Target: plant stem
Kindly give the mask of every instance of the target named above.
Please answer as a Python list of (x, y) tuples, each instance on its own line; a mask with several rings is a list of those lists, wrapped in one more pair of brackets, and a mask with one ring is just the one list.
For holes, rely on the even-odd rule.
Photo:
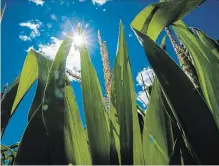
[(173, 36), (172, 32), (171, 31), (168, 27), (165, 27), (165, 30), (170, 40), (176, 54), (179, 60), (181, 66), (186, 75), (187, 75), (195, 87), (197, 89), (199, 86), (199, 82), (197, 78), (197, 74), (191, 60), (190, 60), (186, 54), (185, 49), (181, 49), (178, 45), (176, 41)]
[(77, 75), (72, 73), (68, 70), (65, 71), (71, 76), (71, 77), (76, 78), (78, 82), (81, 82), (81, 77)]

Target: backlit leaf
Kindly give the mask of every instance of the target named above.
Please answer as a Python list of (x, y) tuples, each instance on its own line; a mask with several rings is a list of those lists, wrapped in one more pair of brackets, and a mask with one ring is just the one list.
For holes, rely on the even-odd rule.
[(180, 22), (175, 23), (173, 27), (175, 31), (180, 38), (183, 43), (189, 51), (190, 52), (193, 59), (198, 76), (204, 96), (213, 114), (219, 129), (219, 71), (219, 60), (217, 57), (216, 47), (214, 48), (213, 49), (213, 45), (210, 45), (209, 40), (205, 41), (206, 44), (202, 43), (198, 37), (190, 31), (182, 21), (178, 21)]
[(117, 54), (114, 66), (113, 73), (113, 78), (111, 96), (111, 103), (112, 107), (116, 109), (116, 113), (118, 116), (118, 121), (120, 129), (119, 130), (120, 142), (121, 164), (137, 164), (141, 165), (144, 164), (142, 149), (141, 135), (140, 130), (137, 113), (134, 88), (131, 71), (130, 65), (128, 57), (128, 53), (125, 38), (123, 26), (120, 21), (120, 32), (118, 41), (118, 45)]
[(169, 0), (169, 1), (152, 4), (148, 6), (139, 13), (131, 23), (131, 27), (132, 27), (144, 34), (148, 35), (152, 40), (156, 41), (157, 38), (160, 33), (163, 29), (165, 27), (170, 25), (176, 21), (179, 20), (189, 13), (196, 7), (201, 3), (205, 1), (206, 0)]

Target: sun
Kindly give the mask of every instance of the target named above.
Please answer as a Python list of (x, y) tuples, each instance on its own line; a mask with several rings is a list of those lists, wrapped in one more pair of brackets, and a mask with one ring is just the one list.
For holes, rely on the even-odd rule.
[(80, 46), (85, 43), (84, 39), (82, 35), (77, 35), (79, 34), (75, 35), (73, 38), (73, 41), (76, 46)]

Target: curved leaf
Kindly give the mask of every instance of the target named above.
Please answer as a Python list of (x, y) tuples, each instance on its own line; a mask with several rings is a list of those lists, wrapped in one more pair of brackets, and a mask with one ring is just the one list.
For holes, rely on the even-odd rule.
[(219, 71), (219, 60), (212, 51), (212, 45), (207, 47), (206, 46), (208, 45), (203, 44), (196, 35), (193, 34), (186, 26), (182, 21), (178, 21), (180, 22), (175, 23), (173, 27), (175, 31), (180, 38), (183, 43), (189, 51), (190, 52), (194, 62), (203, 93), (206, 100), (213, 114), (219, 129)]
[[(51, 129), (49, 127), (45, 128), (44, 121), (42, 117), (43, 110), (46, 111), (45, 102), (42, 106), (42, 98), (44, 94), (44, 91), (48, 76), (49, 70), (53, 62), (49, 60), (43, 56), (35, 52), (34, 51), (38, 64), (38, 69), (39, 75), (37, 91), (35, 97), (35, 101), (32, 105), (30, 111), (30, 120), (23, 136), (16, 160), (16, 164), (42, 164), (46, 165), (59, 162), (76, 164), (91, 164), (91, 161), (88, 148), (87, 142), (80, 118), (74, 95), (72, 90), (70, 86), (65, 86), (65, 95), (63, 101), (65, 106), (57, 110), (53, 109), (53, 111), (60, 111), (63, 115), (64, 119), (60, 119), (60, 117), (54, 117), (54, 115), (46, 119), (48, 125), (48, 121), (53, 121), (58, 122), (57, 127), (53, 126), (57, 133), (51, 132)], [(61, 154), (56, 153), (58, 159), (54, 157), (54, 144), (51, 145), (51, 141), (53, 143), (58, 140), (59, 146), (64, 146), (59, 149)], [(56, 58), (53, 65), (62, 62), (59, 54), (58, 61)], [(68, 40), (61, 46), (61, 49), (70, 43)], [(48, 138), (47, 132), (49, 131), (51, 135)], [(66, 53), (61, 52), (62, 55), (66, 55)], [(48, 108), (53, 106), (49, 105), (48, 104)], [(53, 77), (57, 78), (57, 74)], [(51, 87), (51, 84), (46, 85)]]
[(46, 83), (48, 75), (48, 68), (50, 68), (52, 63), (53, 62), (47, 59), (47, 58), (32, 50), (31, 51), (31, 55), (35, 56), (35, 63), (37, 63), (38, 75), (38, 84), (36, 94), (29, 112), (29, 122), (22, 137), (21, 141), (15, 161), (16, 166), (17, 165), (35, 165), (33, 164), (42, 165), (47, 165), (51, 164), (50, 155), (49, 157), (50, 152), (49, 147), (49, 141), (47, 135), (47, 131), (46, 131), (42, 117), (42, 96), (43, 96)]
[(141, 40), (142, 45), (143, 45), (149, 61), (158, 79), (166, 97), (168, 98), (174, 111), (174, 115), (176, 116), (177, 120), (184, 132), (191, 148), (200, 164), (218, 164), (219, 160), (218, 159), (217, 154), (219, 154), (219, 131), (212, 115), (207, 105), (203, 99), (199, 94), (194, 88), (192, 84), (184, 73), (174, 61), (158, 46), (149, 37), (134, 29), (136, 33)]
[(51, 69), (52, 62), (51, 60), (40, 54), (32, 50), (31, 50), (35, 56), (36, 57), (36, 61), (38, 66), (38, 83), (34, 99), (29, 111), (28, 116), (28, 120), (30, 120), (34, 113), (42, 102), (45, 88), (46, 86), (47, 79), (48, 77), (50, 67)]
[(219, 44), (214, 40), (208, 36), (203, 32), (200, 30), (196, 28), (193, 28), (193, 29), (198, 35), (198, 36), (208, 49), (210, 49), (213, 54), (219, 59)]
[(3, 134), (10, 118), (11, 116), (11, 112), (12, 106), (16, 96), (17, 91), (19, 84), (19, 78), (21, 77), (17, 77), (12, 84), (9, 89), (5, 96), (1, 102), (1, 129), (2, 135), (0, 136), (3, 136)]
[(17, 91), (15, 100), (12, 107), (11, 114), (13, 114), (14, 110), (15, 110), (22, 99), (27, 92), (33, 84), (37, 78), (38, 76), (38, 68), (36, 58), (33, 52), (34, 51), (29, 51), (29, 52), (26, 58), (22, 71), (20, 76), (18, 89)]
[(22, 137), (15, 161), (14, 165), (51, 165), (50, 153), (49, 142), (44, 124), (42, 117), (42, 104), (38, 109), (32, 117), (29, 122)]
[(33, 52), (34, 51), (29, 51), (29, 52), (25, 60), (23, 68), (21, 73), (16, 79), (9, 90), (6, 94), (4, 98), (1, 102), (2, 108), (2, 123), (1, 121), (2, 126), (1, 129), (3, 134), (5, 129), (7, 125), (9, 120), (20, 103), (35, 81), (36, 81), (38, 74), (38, 70), (36, 58)]
[(190, 12), (196, 7), (200, 4), (206, 0), (169, 0), (169, 1), (152, 4), (148, 6), (139, 13), (131, 23), (131, 27), (132, 27), (144, 34), (148, 35), (152, 40), (156, 41), (157, 38), (160, 33), (163, 29), (165, 27), (170, 25), (174, 22), (181, 19), (182, 18)]

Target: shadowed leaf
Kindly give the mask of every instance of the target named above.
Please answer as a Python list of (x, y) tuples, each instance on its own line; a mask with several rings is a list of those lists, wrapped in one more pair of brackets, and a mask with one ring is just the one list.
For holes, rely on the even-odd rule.
[(203, 99), (200, 95), (194, 88), (192, 84), (187, 77), (175, 62), (152, 40), (147, 36), (138, 31), (139, 30), (133, 29), (140, 40), (145, 50), (148, 59), (158, 79), (166, 98), (168, 98), (178, 122), (183, 130), (189, 143), (191, 148), (196, 156), (200, 164), (218, 164), (218, 159), (217, 155), (215, 155), (219, 153), (219, 132), (217, 126), (211, 113), (207, 105)]
[(217, 48), (213, 45), (209, 43), (210, 38), (206, 39), (201, 38), (205, 41), (206, 44), (202, 43), (198, 37), (190, 31), (182, 21), (177, 21), (179, 22), (175, 23), (173, 27), (176, 33), (180, 38), (183, 43), (189, 51), (190, 52), (193, 59), (198, 76), (204, 96), (213, 114), (219, 129), (219, 71), (219, 60), (217, 57), (217, 51), (216, 53)]
[(145, 163), (151, 165), (155, 164), (158, 165), (165, 165), (169, 164), (169, 160), (174, 142), (173, 139), (171, 128), (171, 122), (169, 118), (166, 113), (163, 102), (162, 95), (162, 91), (160, 87), (159, 83), (157, 79), (155, 79), (153, 85), (152, 91), (145, 117), (145, 123), (143, 133), (143, 147)]

